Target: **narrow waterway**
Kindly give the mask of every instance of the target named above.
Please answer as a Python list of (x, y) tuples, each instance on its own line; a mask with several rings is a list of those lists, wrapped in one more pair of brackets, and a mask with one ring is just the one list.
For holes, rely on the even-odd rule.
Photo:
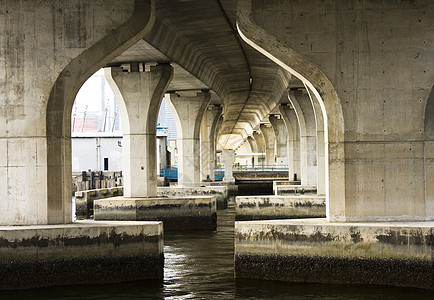
[(233, 199), (230, 200), (229, 208), (218, 213), (218, 231), (214, 232), (165, 234), (165, 258), (164, 281), (141, 281), (108, 285), (98, 284), (75, 286), (66, 286), (10, 292), (0, 292), (0, 299), (57, 299), (61, 300), (84, 299), (297, 299), (301, 300), (314, 299), (346, 299), (434, 299), (434, 292), (420, 290), (385, 287), (352, 286), (305, 284), (297, 284), (252, 280), (234, 280), (233, 272), (234, 241), (233, 237), (234, 219), (234, 210)]

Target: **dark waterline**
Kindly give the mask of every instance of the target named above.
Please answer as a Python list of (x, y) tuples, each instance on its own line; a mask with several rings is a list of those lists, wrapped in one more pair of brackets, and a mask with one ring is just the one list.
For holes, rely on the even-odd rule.
[(353, 286), (314, 284), (298, 284), (252, 280), (234, 280), (233, 275), (233, 269), (234, 241), (233, 237), (234, 209), (232, 203), (227, 210), (219, 211), (218, 218), (218, 232), (213, 232), (165, 234), (165, 266), (163, 282), (159, 281), (142, 281), (114, 284), (94, 284), (75, 286), (67, 286), (9, 292), (0, 292), (0, 299), (56, 299), (61, 300), (84, 299), (298, 299), (302, 300), (313, 299), (343, 299), (434, 299), (434, 292), (415, 289), (409, 289), (386, 287)]

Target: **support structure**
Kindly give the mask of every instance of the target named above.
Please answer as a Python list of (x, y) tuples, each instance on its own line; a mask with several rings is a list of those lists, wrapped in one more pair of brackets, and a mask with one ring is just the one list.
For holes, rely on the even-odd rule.
[(158, 113), (163, 96), (173, 76), (173, 68), (167, 64), (158, 65), (150, 68), (150, 71), (140, 72), (132, 65), (130, 71), (135, 69), (138, 71), (123, 72), (122, 68), (105, 68), (105, 74), (106, 78), (115, 94), (116, 98), (120, 102), (119, 105), (122, 118), (123, 137), (123, 163), (124, 185), (124, 197), (153, 197), (157, 196), (157, 177), (156, 154), (156, 126)]
[(222, 154), (223, 162), (225, 166), (225, 174), (223, 180), (225, 182), (234, 183), (235, 181), (235, 179), (233, 175), (233, 171), (232, 166), (234, 162), (235, 158), (235, 151), (233, 150), (228, 150), (224, 149), (223, 151), (222, 149)]
[(201, 181), (208, 180), (214, 181), (215, 159), (215, 137), (214, 139), (217, 124), (219, 119), (221, 115), (222, 110), (220, 106), (209, 105), (205, 111), (204, 114), (201, 125), (201, 137), (200, 135), (201, 142), (200, 146), (201, 150)]
[(288, 130), (288, 146), (289, 168), (289, 179), (300, 180), (301, 175), (300, 168), (300, 133), (298, 121), (297, 117), (293, 109), (289, 106), (281, 106), (280, 111)]
[[(255, 130), (252, 135), (253, 135), (254, 141), (255, 139), (257, 145), (257, 149), (258, 153), (265, 153), (265, 140), (263, 135), (261, 131), (259, 130)], [(257, 164), (262, 166), (265, 165), (265, 157), (262, 155), (257, 157)]]
[[(258, 147), (256, 141), (253, 137), (254, 136), (248, 136), (247, 139), (248, 144), (249, 142), (250, 148), (251, 148), (253, 153), (258, 153)], [(258, 155), (253, 155), (252, 158), (252, 166), (255, 166), (258, 161)]]
[(273, 129), (271, 125), (261, 124), (260, 129), (263, 135), (265, 143), (265, 165), (270, 166), (275, 165), (275, 146), (276, 140), (275, 135)]
[(275, 134), (276, 140), (276, 163), (279, 165), (288, 165), (288, 144), (287, 142), (288, 138), (287, 129), (282, 117), (280, 116), (270, 115), (269, 120), (272, 125)]
[(191, 187), (200, 184), (200, 128), (203, 116), (210, 100), (210, 93), (206, 92), (200, 92), (195, 94), (189, 93), (177, 93), (169, 94), (168, 103), (173, 110), (177, 126), (178, 139), (179, 143), (178, 158), (178, 186)]
[(301, 172), (301, 178), (302, 176), (301, 184), (311, 186), (317, 184), (317, 168), (316, 145), (316, 130), (315, 117), (311, 101), (306, 91), (290, 91), (288, 96), (297, 116), (300, 127)]

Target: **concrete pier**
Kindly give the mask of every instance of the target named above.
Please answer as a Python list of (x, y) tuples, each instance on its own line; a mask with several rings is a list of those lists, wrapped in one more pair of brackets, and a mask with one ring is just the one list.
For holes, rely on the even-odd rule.
[(343, 284), (367, 284), (434, 289), (433, 248), (433, 234), (434, 222), (414, 222), (406, 223), (402, 222), (384, 223), (330, 223), (323, 219), (301, 219), (299, 220), (284, 220), (236, 222), (235, 229), (235, 277), (240, 278), (247, 278), (299, 282), (309, 282)]
[(75, 192), (75, 214), (77, 219), (84, 218), (89, 218), (93, 213), (93, 204), (94, 200), (99, 199), (118, 196), (123, 196), (123, 187), (113, 187), (111, 188), (107, 188), (91, 190), (81, 191)]
[(85, 221), (70, 224), (58, 225), (6, 226), (0, 226), (0, 290), (8, 290), (59, 285), (104, 283), (148, 279), (162, 279), (164, 262), (163, 251), (163, 227), (162, 222), (107, 222)]
[(189, 187), (180, 187), (175, 186), (171, 187), (157, 187), (157, 196), (170, 197), (197, 196), (197, 195), (204, 196), (215, 196), (216, 200), (216, 205), (217, 209), (223, 209), (227, 207), (228, 195), (228, 186), (211, 186)]
[(325, 197), (321, 196), (238, 196), (236, 199), (236, 220), (240, 221), (257, 220), (288, 219), (313, 218), (324, 218), (326, 215), (326, 202)]
[(312, 195), (313, 194), (317, 195), (317, 186), (309, 185), (305, 185), (291, 184), (290, 182), (274, 181), (273, 182), (273, 191), (275, 195), (285, 196), (286, 195), (293, 195), (297, 194), (301, 195), (306, 194)]
[(94, 216), (95, 220), (126, 220), (149, 221), (162, 221), (164, 225), (164, 230), (187, 230), (194, 229), (199, 230), (212, 231), (216, 230), (217, 223), (216, 204), (216, 198), (212, 196), (184, 196), (186, 197), (167, 198), (163, 197), (153, 198), (132, 198), (116, 197), (108, 199), (103, 199), (94, 201)]

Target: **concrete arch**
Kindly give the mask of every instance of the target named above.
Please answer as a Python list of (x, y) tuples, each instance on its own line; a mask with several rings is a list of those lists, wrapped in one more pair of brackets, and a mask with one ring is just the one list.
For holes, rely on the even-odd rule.
[(238, 31), (245, 42), (300, 79), (305, 85), (309, 87), (318, 99), (322, 109), (325, 125), (325, 135), (327, 139), (328, 147), (326, 154), (327, 171), (326, 176), (327, 189), (326, 193), (327, 213), (328, 220), (339, 221), (344, 221), (346, 214), (345, 181), (344, 121), (342, 107), (335, 89), (327, 76), (314, 64), (298, 53), (284, 45), (260, 27), (255, 24), (252, 17), (252, 5), (251, 0), (240, 0), (238, 3), (237, 25)]
[(326, 173), (325, 166), (325, 156), (326, 146), (324, 132), (324, 121), (322, 111), (318, 99), (314, 99), (315, 96), (310, 89), (306, 87), (307, 92), (309, 93), (309, 97), (311, 98), (311, 102), (313, 106), (316, 124), (316, 131), (317, 153), (317, 191), (318, 195), (326, 195), (325, 171)]
[(47, 155), (47, 224), (66, 223), (72, 222), (71, 210), (72, 206), (71, 193), (71, 145), (70, 136), (71, 112), (75, 96), (82, 85), (91, 75), (104, 66), (139, 40), (150, 31), (154, 23), (155, 5), (153, 0), (136, 0), (133, 14), (127, 21), (70, 61), (60, 74), (53, 86), (48, 101), (46, 119)]
[(283, 118), (288, 130), (288, 148), (289, 174), (289, 178), (295, 180), (293, 181), (299, 180), (300, 174), (300, 133), (298, 121), (294, 109), (289, 106), (280, 106), (279, 110)]
[(309, 95), (299, 91), (289, 91), (288, 98), (293, 107), (297, 117), (300, 128), (300, 147), (301, 179), (301, 185), (317, 185), (317, 168), (316, 145), (316, 125), (313, 107)]
[(181, 95), (177, 93), (169, 94), (168, 100), (168, 104), (173, 113), (177, 129), (179, 145), (178, 146), (178, 186), (194, 186), (200, 183), (200, 130), (203, 117), (205, 111), (208, 106), (211, 97), (210, 93), (204, 92), (199, 92), (194, 95), (187, 93)]
[(427, 219), (434, 219), (434, 187), (433, 183), (434, 173), (434, 86), (433, 86), (427, 99), (426, 104), (424, 115), (424, 178), (425, 200), (425, 210)]

